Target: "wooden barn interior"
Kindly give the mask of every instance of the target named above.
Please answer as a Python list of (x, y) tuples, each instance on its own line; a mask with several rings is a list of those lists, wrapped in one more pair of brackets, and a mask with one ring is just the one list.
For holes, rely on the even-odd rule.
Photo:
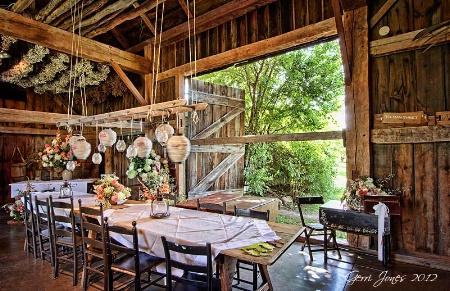
[[(419, 264), (450, 270), (450, 260), (450, 0), (190, 0), (125, 0), (77, 1), (7, 0), (0, 2), (0, 33), (2, 37), (2, 52), (9, 53), (10, 57), (0, 59), (0, 147), (1, 155), (0, 205), (12, 201), (10, 182), (15, 182), (10, 169), (14, 149), (17, 145), (24, 157), (43, 148), (55, 135), (58, 129), (65, 136), (69, 124), (78, 132), (83, 124), (83, 134), (92, 145), (91, 156), (95, 151), (97, 130), (111, 126), (128, 144), (131, 138), (145, 133), (150, 137), (164, 116), (176, 130), (185, 134), (191, 141), (191, 153), (183, 164), (170, 164), (171, 173), (175, 176), (178, 194), (190, 199), (215, 192), (243, 188), (245, 143), (287, 140), (311, 140), (342, 139), (346, 152), (346, 172), (348, 180), (363, 175), (379, 178), (394, 174), (391, 187), (405, 189), (400, 197), (401, 213), (392, 220), (391, 233), (393, 256), (409, 258)], [(341, 132), (323, 132), (313, 135), (300, 133), (287, 136), (246, 136), (244, 132), (244, 91), (195, 80), (195, 76), (336, 39), (339, 40), (345, 78), (345, 108), (346, 128)], [(70, 93), (67, 83), (60, 91), (57, 79), (32, 80), (59, 54), (72, 55), (91, 61), (94, 79), (103, 74), (108, 76), (85, 87), (83, 92)], [(99, 178), (100, 174), (114, 173), (123, 181), (127, 181), (126, 172), (128, 158), (111, 146), (105, 151), (101, 165), (93, 164), (89, 156), (73, 173), (74, 179)], [(35, 44), (49, 49), (43, 60), (34, 63), (32, 74), (17, 77), (13, 75)], [(408, 114), (419, 112), (419, 120), (388, 124), (381, 121), (384, 113)], [(14, 37), (16, 42), (7, 45), (4, 36)], [(26, 175), (34, 179), (35, 169), (29, 167)], [(161, 154), (164, 149), (154, 141), (154, 149)], [(74, 65), (67, 63), (67, 73)]]

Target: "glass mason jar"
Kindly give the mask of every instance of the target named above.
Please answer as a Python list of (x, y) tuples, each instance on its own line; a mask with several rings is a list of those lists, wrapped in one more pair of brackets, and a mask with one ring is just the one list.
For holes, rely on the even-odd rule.
[(166, 217), (170, 215), (169, 208), (169, 204), (166, 198), (165, 200), (158, 190), (157, 198), (153, 200), (152, 200), (151, 204), (150, 215), (153, 218), (161, 218)]

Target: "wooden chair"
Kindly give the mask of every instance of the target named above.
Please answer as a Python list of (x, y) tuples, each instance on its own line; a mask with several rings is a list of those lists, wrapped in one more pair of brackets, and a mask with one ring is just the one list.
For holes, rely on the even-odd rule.
[[(166, 265), (166, 274), (167, 278), (166, 282), (167, 290), (173, 290), (172, 281), (176, 281), (178, 286), (178, 284), (183, 285), (180, 290), (184, 290), (185, 285), (187, 285), (198, 288), (198, 290), (221, 290), (220, 279), (213, 277), (213, 266), (211, 248), (211, 244), (207, 242), (205, 246), (193, 245), (187, 245), (169, 241), (163, 236), (161, 237), (164, 248)], [(207, 265), (205, 266), (188, 264), (174, 259), (176, 253), (184, 255), (189, 255), (202, 256), (206, 258)], [(183, 272), (182, 276), (173, 275), (172, 268), (176, 268), (182, 270)], [(175, 252), (174, 256), (171, 255)]]
[[(81, 237), (76, 232), (75, 217), (73, 209), (73, 197), (69, 197), (69, 202), (57, 201), (53, 201), (52, 195), (49, 198), (50, 211), (51, 229), (53, 237), (54, 249), (54, 279), (59, 276), (60, 263), (63, 262), (72, 264), (73, 285), (76, 286), (78, 281), (78, 262), (81, 256)], [(63, 229), (58, 225), (66, 225)]]
[(36, 231), (35, 214), (33, 209), (33, 205), (32, 201), (31, 194), (25, 191), (24, 198), (24, 213), (25, 235), (25, 245), (24, 249), (29, 252), (33, 253), (33, 256), (36, 260), (37, 256), (37, 248)]
[(90, 275), (92, 274), (96, 277), (91, 281), (97, 281), (103, 278), (103, 289), (106, 290), (108, 285), (107, 273), (105, 269), (107, 257), (105, 232), (103, 216), (103, 205), (101, 204), (97, 207), (83, 207), (81, 199), (77, 200), (79, 205), (82, 248), (83, 254), (83, 260), (82, 285), (83, 290), (87, 290), (90, 282)]
[[(258, 285), (257, 282), (258, 274), (259, 274), (256, 263), (244, 260), (238, 259), (236, 265), (236, 277), (232, 278), (238, 282), (232, 286), (238, 289), (247, 290), (238, 285), (242, 282), (252, 285), (252, 290), (257, 290)], [(270, 216), (270, 210), (265, 211), (267, 212), (256, 211), (249, 209), (245, 209), (237, 208), (235, 204), (234, 209), (234, 216), (247, 217), (264, 220), (268, 221)], [(241, 278), (240, 273), (241, 269), (247, 270), (252, 272), (252, 281), (246, 280)]]
[(38, 239), (41, 259), (45, 260), (48, 256), (53, 267), (54, 265), (54, 260), (53, 255), (54, 255), (52, 230), (49, 211), (49, 197), (44, 200), (39, 200), (35, 195), (35, 200), (36, 224), (36, 231)]
[(226, 214), (226, 202), (222, 202), (224, 203), (222, 205), (213, 203), (202, 203), (200, 202), (200, 198), (198, 198), (197, 201), (197, 210), (202, 211), (212, 212), (222, 214)]
[[(139, 251), (137, 230), (136, 225), (136, 221), (132, 221), (132, 229), (119, 226), (109, 226), (107, 222), (107, 218), (105, 218), (105, 226), (107, 258), (108, 279), (109, 285), (107, 290), (127, 290), (130, 286), (134, 285), (134, 290), (141, 290), (150, 286), (155, 285), (164, 288), (165, 286), (157, 282), (165, 278), (165, 275), (152, 270), (165, 261), (164, 259)], [(131, 236), (133, 239), (133, 248), (129, 248), (112, 239), (111, 235), (118, 235)], [(123, 280), (122, 277), (127, 275), (132, 276), (132, 280)], [(142, 280), (141, 276), (145, 273), (149, 274), (147, 280)], [(158, 276), (154, 279), (150, 278), (152, 274), (156, 274)], [(119, 286), (114, 286), (114, 281), (119, 281)]]
[[(305, 235), (305, 241), (301, 248), (302, 252), (306, 246), (309, 252), (310, 260), (313, 261), (313, 252), (324, 251), (323, 244), (319, 245), (311, 245), (310, 238), (317, 236), (320, 241), (324, 240), (323, 238), (325, 229), (323, 225), (319, 223), (306, 223), (304, 217), (302, 209), (302, 205), (323, 205), (324, 201), (322, 196), (305, 196), (297, 198), (297, 205), (299, 210), (302, 226), (305, 227), (304, 233)], [(331, 230), (329, 237), (328, 235), (327, 244), (332, 238), (333, 242), (333, 247), (327, 249), (329, 250), (337, 250), (339, 258), (341, 260), (341, 255), (339, 249), (336, 238), (335, 230)], [(312, 248), (313, 246), (319, 246), (314, 248)]]

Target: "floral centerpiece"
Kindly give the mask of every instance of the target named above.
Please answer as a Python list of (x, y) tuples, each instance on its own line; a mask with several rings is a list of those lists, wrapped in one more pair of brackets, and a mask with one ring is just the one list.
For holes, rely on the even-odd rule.
[(104, 202), (105, 206), (107, 209), (111, 207), (111, 204), (117, 204), (118, 201), (122, 201), (126, 199), (131, 196), (131, 189), (125, 186), (118, 182), (119, 178), (115, 175), (106, 175), (101, 179), (97, 180), (94, 184), (94, 191), (97, 195), (98, 202)]
[(144, 158), (135, 157), (130, 159), (128, 169), (126, 172), (127, 178), (132, 179), (137, 178), (143, 187), (143, 191), (140, 195), (140, 200), (152, 200), (156, 197), (158, 189), (162, 188), (164, 184), (168, 184), (170, 181), (167, 159), (162, 159), (153, 149), (148, 156)]
[(19, 221), (23, 221), (24, 219), (24, 204), (21, 199), (18, 199), (14, 201), (16, 202), (10, 203), (8, 203), (2, 206), (10, 215), (13, 219), (14, 220)]
[(366, 195), (392, 195), (396, 192), (392, 190), (387, 190), (382, 188), (385, 183), (393, 178), (393, 175), (389, 175), (389, 176), (379, 181), (375, 182), (373, 178), (366, 176), (359, 177), (354, 180), (349, 180), (348, 186), (346, 190), (341, 198), (341, 202), (346, 202), (347, 206), (355, 210), (363, 211), (362, 197)]
[(67, 135), (64, 141), (62, 140), (61, 135), (58, 130), (55, 137), (50, 144), (46, 144), (43, 150), (38, 153), (42, 167), (47, 168), (64, 169), (68, 161), (75, 159), (70, 147), (69, 142), (71, 135)]

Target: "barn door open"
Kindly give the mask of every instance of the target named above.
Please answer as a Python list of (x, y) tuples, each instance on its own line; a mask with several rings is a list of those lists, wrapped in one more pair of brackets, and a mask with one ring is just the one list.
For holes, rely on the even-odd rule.
[(188, 194), (189, 198), (204, 195), (211, 192), (243, 188), (243, 179), (245, 144), (233, 144), (195, 145), (195, 140), (205, 140), (213, 138), (221, 138), (239, 136), (244, 135), (244, 111), (245, 107), (243, 90), (204, 82), (203, 81), (193, 80), (191, 87), (192, 92), (190, 92), (194, 102), (205, 102), (209, 104), (206, 110), (197, 112), (198, 118), (198, 123), (192, 122), (192, 117), (188, 129), (188, 136), (192, 143), (191, 153), (187, 161), (186, 173)]

